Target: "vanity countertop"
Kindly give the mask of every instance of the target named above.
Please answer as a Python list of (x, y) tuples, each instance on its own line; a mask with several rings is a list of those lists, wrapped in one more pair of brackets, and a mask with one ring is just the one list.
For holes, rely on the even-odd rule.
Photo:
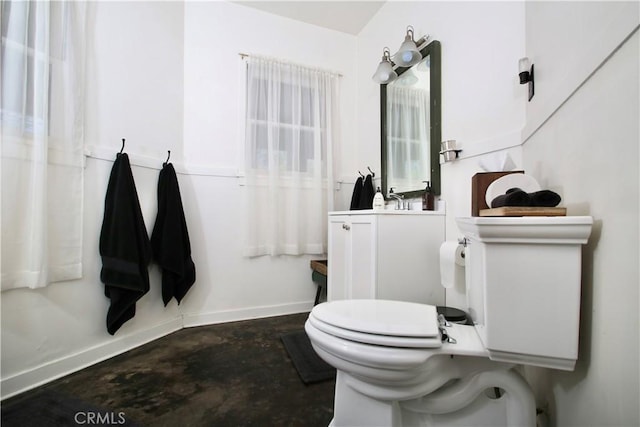
[(386, 209), (382, 211), (375, 211), (372, 209), (367, 209), (365, 210), (360, 210), (338, 211), (329, 212), (329, 215), (394, 215), (428, 215), (445, 216), (445, 210), (430, 211), (416, 210), (404, 210)]

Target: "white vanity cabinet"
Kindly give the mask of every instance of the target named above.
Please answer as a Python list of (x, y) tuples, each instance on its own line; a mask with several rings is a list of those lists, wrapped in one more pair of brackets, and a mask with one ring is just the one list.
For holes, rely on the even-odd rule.
[(329, 216), (327, 297), (328, 301), (344, 299), (361, 299), (366, 298), (400, 300), (438, 305), (444, 305), (444, 289), (440, 284), (439, 261), (439, 248), (445, 238), (445, 219), (444, 212), (425, 211), (388, 211), (377, 213), (370, 211), (330, 212)]

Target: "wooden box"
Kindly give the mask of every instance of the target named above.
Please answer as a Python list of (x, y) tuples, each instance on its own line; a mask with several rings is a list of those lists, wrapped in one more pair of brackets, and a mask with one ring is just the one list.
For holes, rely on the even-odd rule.
[(524, 171), (520, 170), (519, 171), (487, 172), (476, 173), (472, 178), (472, 185), (471, 216), (480, 216), (479, 211), (490, 207), (486, 204), (485, 197), (486, 191), (490, 184), (497, 179), (503, 176), (514, 173), (524, 173)]

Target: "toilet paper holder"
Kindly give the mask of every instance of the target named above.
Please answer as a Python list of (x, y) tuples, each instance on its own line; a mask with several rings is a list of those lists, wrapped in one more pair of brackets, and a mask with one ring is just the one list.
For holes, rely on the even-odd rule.
[(458, 244), (464, 247), (463, 248), (461, 255), (462, 258), (465, 258), (465, 252), (464, 248), (466, 248), (469, 242), (469, 240), (465, 237), (460, 237), (462, 238), (458, 238)]

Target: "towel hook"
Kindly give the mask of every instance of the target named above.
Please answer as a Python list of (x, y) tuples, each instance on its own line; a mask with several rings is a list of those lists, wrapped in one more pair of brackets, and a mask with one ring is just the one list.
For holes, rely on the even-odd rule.
[(363, 180), (365, 177), (358, 169), (358, 173)]
[(375, 173), (373, 172), (369, 166), (367, 166), (367, 170), (368, 169), (372, 176), (372, 178), (375, 177)]
[(168, 155), (166, 160), (163, 164), (163, 166), (166, 166), (168, 164), (170, 157), (171, 152), (172, 151), (168, 150)]
[(125, 146), (125, 138), (122, 138), (122, 146), (120, 151), (119, 154), (122, 154)]

